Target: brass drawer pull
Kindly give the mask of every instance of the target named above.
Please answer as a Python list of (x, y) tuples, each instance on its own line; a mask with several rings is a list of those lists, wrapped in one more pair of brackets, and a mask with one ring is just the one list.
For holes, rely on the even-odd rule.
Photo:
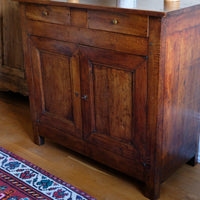
[(47, 11), (43, 11), (42, 14), (44, 16), (48, 16), (49, 14), (49, 12)]
[(117, 19), (113, 19), (112, 23), (115, 25), (119, 23), (119, 21)]

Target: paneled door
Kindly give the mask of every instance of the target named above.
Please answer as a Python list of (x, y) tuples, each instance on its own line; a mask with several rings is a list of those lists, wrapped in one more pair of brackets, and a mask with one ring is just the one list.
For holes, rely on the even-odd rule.
[(33, 102), (36, 114), (35, 119), (36, 123), (40, 126), (50, 126), (77, 137), (82, 137), (81, 132), (82, 134), (81, 104), (80, 95), (80, 81), (79, 60), (78, 49), (77, 45), (71, 43), (61, 42), (54, 40), (46, 39), (32, 36), (30, 39), (31, 47), (30, 46), (31, 51), (33, 79), (34, 102)]
[(147, 66), (146, 57), (142, 57), (113, 51), (81, 46), (80, 49), (81, 77), (82, 102), (84, 139), (101, 148), (103, 148), (116, 153), (121, 156), (131, 159), (136, 159), (140, 162), (145, 159), (146, 143), (146, 112), (147, 90)]

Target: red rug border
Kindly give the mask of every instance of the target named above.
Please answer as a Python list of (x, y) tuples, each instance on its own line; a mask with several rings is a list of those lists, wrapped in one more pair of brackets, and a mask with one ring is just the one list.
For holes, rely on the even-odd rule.
[(80, 190), (72, 185), (53, 175), (39, 167), (30, 162), (15, 154), (9, 151), (2, 147), (0, 147), (0, 151), (1, 151), (20, 161), (32, 168), (43, 174), (48, 177), (51, 178), (60, 184), (61, 184), (67, 187), (72, 190), (78, 194), (82, 195), (84, 197), (88, 199), (86, 200), (98, 200), (93, 197), (92, 197), (86, 193), (81, 190)]
[[(40, 199), (41, 200), (51, 200), (51, 198), (50, 198), (44, 194), (37, 190), (32, 187), (31, 186), (31, 190), (40, 195), (39, 199), (38, 197), (34, 197), (33, 195), (26, 192), (24, 192), (24, 190), (20, 187), (16, 186), (16, 184), (20, 184), (20, 182), (23, 186), (26, 185), (28, 189), (30, 186), (24, 182), (23, 182), (17, 178), (12, 175), (1, 169), (0, 170), (0, 180), (11, 187), (16, 189), (17, 190), (18, 190), (26, 196), (29, 196), (31, 199), (36, 200)], [(2, 177), (3, 175), (8, 177), (12, 177), (12, 179), (11, 181), (6, 181), (4, 177)], [(16, 180), (15, 181), (15, 184), (12, 183), (12, 180)], [(44, 197), (46, 198), (41, 198)]]

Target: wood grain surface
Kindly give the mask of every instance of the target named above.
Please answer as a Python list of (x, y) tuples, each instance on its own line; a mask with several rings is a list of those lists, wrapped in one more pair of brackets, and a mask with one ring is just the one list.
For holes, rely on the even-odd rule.
[[(152, 14), (144, 12), (139, 14), (136, 10), (132, 9), (133, 14), (117, 8), (112, 12), (108, 12), (109, 7), (105, 6), (103, 11), (99, 11), (100, 7), (94, 3), (93, 8), (87, 4), (75, 4), (76, 8), (69, 3), (49, 1), (35, 1), (30, 4), (25, 0), (21, 4), (21, 15), (27, 80), (29, 84), (31, 112), (36, 144), (42, 144), (45, 138), (63, 145), (75, 151), (137, 179), (144, 183), (145, 195), (152, 200), (157, 200), (160, 195), (160, 187), (162, 182), (188, 161), (192, 165), (196, 164), (199, 131), (200, 127), (198, 117), (200, 110), (199, 80), (200, 48), (199, 44), (200, 36), (199, 5), (188, 4), (184, 8), (162, 13), (165, 15), (159, 18), (156, 11), (148, 10)], [(83, 18), (79, 22), (79, 13)]]

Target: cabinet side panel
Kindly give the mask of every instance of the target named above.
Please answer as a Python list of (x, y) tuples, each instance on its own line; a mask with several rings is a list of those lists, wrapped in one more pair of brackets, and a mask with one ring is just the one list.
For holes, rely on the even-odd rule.
[[(187, 13), (179, 14), (182, 16), (169, 16), (166, 20), (165, 24), (167, 37), (166, 36), (165, 51), (166, 51), (165, 58), (165, 71), (164, 106), (163, 129), (163, 153), (162, 157), (163, 163), (162, 180), (166, 178), (176, 169), (184, 163), (196, 156), (197, 150), (199, 130), (200, 124), (199, 125), (200, 97), (199, 93), (200, 89), (200, 81), (199, 77), (200, 73), (200, 30), (200, 24), (196, 24), (192, 28), (189, 23), (184, 23), (187, 22), (187, 18), (193, 16), (193, 20), (195, 21), (198, 10), (197, 10), (192, 13)], [(178, 20), (178, 26), (174, 21)]]

